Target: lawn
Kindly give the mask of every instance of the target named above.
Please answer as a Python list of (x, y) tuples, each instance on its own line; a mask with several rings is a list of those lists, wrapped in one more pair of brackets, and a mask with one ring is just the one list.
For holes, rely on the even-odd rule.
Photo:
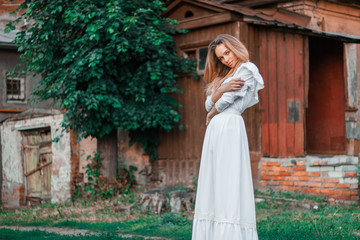
[[(131, 216), (126, 216), (125, 212), (116, 212), (112, 210), (120, 204), (125, 204), (135, 201), (136, 193), (107, 200), (95, 201), (79, 200), (75, 202), (67, 202), (63, 204), (54, 204), (46, 203), (36, 207), (13, 210), (0, 210), (0, 225), (15, 226), (50, 226), (68, 228), (88, 229), (97, 233), (97, 235), (87, 236), (61, 236), (57, 234), (38, 231), (24, 232), (5, 229), (0, 229), (0, 239), (26, 239), (33, 239), (37, 240), (48, 239), (90, 239), (146, 239), (139, 236), (156, 236), (171, 239), (191, 239), (192, 215), (167, 213), (160, 216), (149, 213), (143, 214), (136, 206), (131, 212)], [(272, 197), (265, 201), (257, 203), (256, 207), (257, 213), (257, 227), (260, 240), (273, 239), (282, 240), (289, 239), (303, 240), (340, 239), (360, 239), (360, 206), (331, 206), (319, 199), (309, 199), (304, 195), (297, 194), (287, 195), (281, 195), (267, 194)], [(299, 204), (276, 200), (284, 197), (295, 199), (315, 202), (315, 209), (311, 204), (306, 208)], [(118, 234), (135, 234), (134, 238), (122, 238)]]

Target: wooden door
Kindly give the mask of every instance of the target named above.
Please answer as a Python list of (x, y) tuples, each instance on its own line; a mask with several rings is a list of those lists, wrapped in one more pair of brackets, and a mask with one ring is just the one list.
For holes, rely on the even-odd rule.
[(264, 79), (265, 89), (260, 92), (262, 101), (261, 105), (263, 109), (262, 124), (262, 150), (264, 156), (277, 157), (281, 157), (304, 156), (304, 115), (305, 83), (307, 68), (307, 59), (306, 38), (299, 34), (263, 29), (260, 33), (260, 70)]
[(50, 128), (41, 128), (43, 129), (30, 130), (22, 132), (23, 137), (23, 141), (22, 145), (24, 157), (24, 162), (25, 190), (25, 199), (27, 204), (32, 204), (40, 203), (45, 200), (51, 200), (51, 163), (52, 165), (51, 133)]

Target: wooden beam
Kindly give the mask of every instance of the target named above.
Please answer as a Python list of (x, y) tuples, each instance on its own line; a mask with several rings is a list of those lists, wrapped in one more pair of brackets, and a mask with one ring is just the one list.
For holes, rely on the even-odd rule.
[(20, 109), (0, 109), (0, 113), (21, 113), (25, 111), (26, 110)]
[(197, 41), (186, 43), (179, 44), (179, 48), (183, 50), (184, 49), (196, 48), (201, 47), (208, 46), (210, 44), (211, 40), (204, 40), (200, 41)]
[(269, 4), (274, 4), (278, 2), (278, 0), (242, 0), (240, 1), (236, 1), (238, 5), (249, 7), (253, 7)]
[(204, 16), (196, 18), (187, 19), (180, 21), (179, 27), (185, 29), (192, 29), (216, 25), (214, 24), (219, 24), (229, 22), (240, 20), (241, 20), (241, 15), (232, 13), (230, 12), (224, 12), (222, 13), (218, 13), (207, 16)]
[(50, 166), (48, 165), (52, 164), (52, 161), (51, 161), (47, 163), (34, 169), (29, 172), (24, 174), (25, 177), (27, 177), (36, 172), (40, 170), (45, 167)]

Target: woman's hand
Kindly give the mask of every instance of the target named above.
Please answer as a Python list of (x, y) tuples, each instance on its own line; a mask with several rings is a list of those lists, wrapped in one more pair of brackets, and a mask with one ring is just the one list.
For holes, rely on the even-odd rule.
[(212, 96), (211, 99), (213, 103), (216, 103), (221, 97), (225, 92), (236, 91), (241, 89), (245, 83), (245, 81), (240, 79), (241, 78), (237, 78), (231, 80), (227, 83), (218, 88)]
[(210, 123), (211, 119), (217, 114), (219, 113), (214, 106), (208, 114), (207, 113), (206, 122), (206, 126)]
[(223, 85), (218, 89), (224, 93), (225, 92), (227, 92), (241, 90), (241, 89), (245, 83), (245, 81), (240, 79), (241, 78), (235, 78), (237, 79), (233, 79), (227, 83)]

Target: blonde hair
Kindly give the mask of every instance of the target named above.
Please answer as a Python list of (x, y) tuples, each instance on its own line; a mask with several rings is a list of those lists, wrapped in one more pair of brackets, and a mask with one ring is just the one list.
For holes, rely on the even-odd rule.
[[(204, 79), (207, 84), (207, 96), (212, 91), (216, 90), (223, 82), (227, 77), (231, 76), (240, 64), (249, 60), (249, 55), (248, 51), (244, 45), (239, 40), (232, 36), (227, 34), (221, 34), (216, 37), (208, 46), (208, 52), (205, 66)], [(238, 57), (238, 61), (233, 69), (225, 65), (219, 60), (215, 54), (216, 47), (221, 44), (223, 44)]]

